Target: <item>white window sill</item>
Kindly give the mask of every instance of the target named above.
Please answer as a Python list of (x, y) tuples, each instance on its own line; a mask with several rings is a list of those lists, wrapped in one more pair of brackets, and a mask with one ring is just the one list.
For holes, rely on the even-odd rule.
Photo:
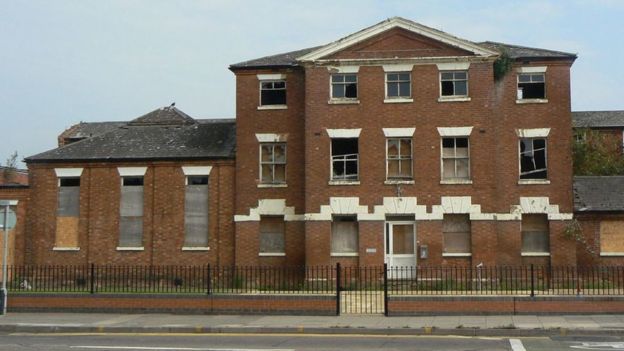
[(210, 249), (210, 247), (182, 247), (181, 251), (209, 251)]
[(331, 253), (331, 257), (356, 257), (360, 255), (357, 253)]
[(440, 181), (440, 184), (454, 185), (461, 184), (473, 184), (473, 181), (470, 179), (444, 179)]
[(287, 109), (287, 105), (263, 105), (256, 108), (259, 110), (283, 110)]
[(522, 252), (521, 255), (523, 257), (549, 257), (550, 255), (550, 253), (546, 252)]
[(445, 257), (470, 257), (473, 255), (470, 253), (443, 253), (442, 256)]
[(386, 185), (411, 185), (415, 184), (415, 181), (413, 180), (388, 180), (384, 181), (385, 186)]
[(259, 253), (258, 256), (263, 257), (284, 257), (287, 255), (284, 253)]
[(356, 185), (360, 185), (360, 181), (346, 180), (330, 180), (328, 183), (328, 185), (337, 186), (345, 185), (349, 186)]
[(466, 96), (449, 96), (447, 97), (439, 97), (438, 102), (466, 102), (471, 101), (471, 98)]
[(80, 247), (53, 247), (52, 251), (80, 251)]
[(548, 99), (517, 99), (516, 102), (516, 104), (541, 104), (548, 103)]
[(287, 184), (285, 183), (277, 183), (273, 184), (267, 183), (257, 184), (258, 189), (259, 188), (287, 188)]
[(414, 99), (410, 98), (386, 98), (385, 100), (384, 98), (384, 103), (412, 103)]
[(328, 104), (344, 105), (345, 104), (358, 104), (361, 102), (357, 99), (330, 99), (328, 102)]
[(536, 179), (520, 179), (522, 180), (518, 180), (518, 185), (538, 185), (542, 184), (542, 185), (546, 184), (550, 184), (550, 180)]
[(143, 251), (144, 249), (144, 247), (117, 247), (116, 250), (119, 251)]
[(624, 252), (602, 252), (601, 251), (600, 256), (605, 257), (617, 257), (624, 256)]

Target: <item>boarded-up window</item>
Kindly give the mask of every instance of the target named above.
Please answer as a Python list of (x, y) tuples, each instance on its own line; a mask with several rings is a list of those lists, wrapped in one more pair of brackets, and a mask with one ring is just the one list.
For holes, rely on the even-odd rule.
[(358, 224), (356, 218), (353, 216), (336, 216), (333, 218), (332, 227), (331, 250), (332, 253), (358, 253)]
[(469, 141), (467, 137), (450, 137), (442, 139), (442, 178), (446, 180), (461, 179), (470, 179), (470, 168), (469, 145)]
[(143, 183), (143, 177), (123, 177), (122, 181), (120, 205), (120, 226), (119, 247), (139, 247), (143, 246), (143, 200), (144, 196)]
[(185, 236), (184, 247), (208, 247), (209, 233), (209, 218), (208, 214), (209, 204), (209, 182), (208, 176), (188, 176), (185, 191)]
[(550, 251), (549, 246), (549, 225), (547, 215), (543, 214), (523, 214), (522, 219), (522, 253), (547, 253)]
[(469, 215), (459, 214), (449, 214), (444, 215), (443, 228), (443, 235), (444, 253), (471, 253), (471, 229)]
[(411, 138), (389, 138), (387, 141), (387, 179), (412, 179), (412, 142)]
[(262, 216), (260, 222), (259, 253), (285, 253), (284, 227), (284, 217)]
[(600, 253), (624, 253), (624, 221), (600, 221)]
[(55, 247), (78, 247), (78, 234), (79, 216), (80, 194), (80, 177), (72, 177), (70, 178), (59, 178), (56, 228)]
[(286, 182), (286, 143), (261, 143), (260, 148), (261, 182), (267, 184), (282, 184)]

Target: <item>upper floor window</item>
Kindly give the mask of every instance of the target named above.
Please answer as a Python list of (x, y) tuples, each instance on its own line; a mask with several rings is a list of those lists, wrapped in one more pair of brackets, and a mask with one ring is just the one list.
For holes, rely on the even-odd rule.
[(260, 81), (260, 106), (277, 105), (286, 105), (286, 80), (274, 80), (272, 81)]
[(404, 73), (386, 73), (386, 94), (387, 98), (411, 98), (411, 74), (406, 72)]
[(331, 99), (357, 99), (358, 95), (357, 90), (357, 74), (331, 74)]
[(518, 100), (529, 99), (545, 99), (545, 73), (519, 73), (518, 76), (518, 88), (517, 95)]
[(520, 179), (547, 179), (547, 161), (546, 138), (520, 138)]
[(470, 166), (469, 143), (468, 137), (444, 137), (442, 140), (442, 180), (470, 180)]
[(387, 179), (391, 180), (402, 179), (412, 179), (412, 138), (387, 138)]
[(468, 71), (444, 71), (440, 73), (440, 81), (441, 97), (464, 97), (468, 96)]
[(260, 143), (260, 161), (261, 183), (266, 184), (282, 184), (286, 182), (286, 143)]
[(331, 143), (331, 154), (332, 160), (331, 164), (332, 170), (332, 180), (359, 180), (359, 161), (358, 138), (332, 138)]

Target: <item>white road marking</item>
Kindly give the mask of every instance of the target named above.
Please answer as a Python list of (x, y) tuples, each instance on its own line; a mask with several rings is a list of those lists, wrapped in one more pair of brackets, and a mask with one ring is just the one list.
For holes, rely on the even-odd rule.
[(624, 350), (624, 342), (582, 342), (581, 345), (576, 345), (570, 346), (571, 348), (591, 350)]
[(296, 351), (293, 349), (237, 349), (233, 348), (221, 349), (210, 348), (176, 347), (154, 347), (132, 346), (105, 346), (86, 345), (82, 346), (71, 346), (71, 348), (78, 349), (90, 349), (113, 350), (142, 350), (165, 351)]
[(524, 347), (522, 342), (518, 339), (509, 339), (510, 345), (512, 349), (512, 351), (526, 351), (525, 347)]

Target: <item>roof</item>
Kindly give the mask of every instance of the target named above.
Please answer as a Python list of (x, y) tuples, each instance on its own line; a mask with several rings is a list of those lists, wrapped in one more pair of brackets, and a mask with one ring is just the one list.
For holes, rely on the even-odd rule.
[(423, 35), (432, 36), (456, 46), (458, 45), (470, 48), (477, 51), (501, 53), (505, 51), (514, 59), (576, 59), (577, 55), (572, 53), (502, 43), (490, 41), (476, 43), (456, 37), (442, 31), (399, 17), (393, 17), (328, 44), (258, 58), (237, 63), (230, 65), (230, 69), (253, 69), (294, 67), (299, 66), (299, 59), (313, 56), (317, 52), (327, 55), (332, 50), (341, 48), (345, 45), (351, 45), (355, 44), (354, 40), (365, 40), (370, 33), (375, 34), (377, 29), (385, 30), (391, 28), (390, 24), (397, 24), (409, 30), (421, 31)]
[(578, 111), (572, 112), (572, 120), (574, 128), (593, 128), (624, 127), (624, 110), (619, 110), (615, 111)]
[(127, 122), (112, 121), (110, 122), (81, 122), (71, 127), (60, 135), (64, 138), (75, 139), (79, 139), (86, 138), (105, 133), (113, 130), (117, 128), (126, 124)]
[(576, 212), (601, 212), (624, 211), (624, 192), (620, 191), (612, 191), (615, 189), (624, 189), (624, 176), (575, 176), (573, 185), (574, 191), (574, 207)]
[(57, 162), (121, 161), (225, 158), (235, 158), (235, 119), (210, 119), (196, 120), (177, 109), (170, 107), (166, 107), (151, 112), (129, 122), (114, 122), (123, 123), (113, 128), (110, 124), (111, 130), (73, 143), (26, 158), (26, 163)]

